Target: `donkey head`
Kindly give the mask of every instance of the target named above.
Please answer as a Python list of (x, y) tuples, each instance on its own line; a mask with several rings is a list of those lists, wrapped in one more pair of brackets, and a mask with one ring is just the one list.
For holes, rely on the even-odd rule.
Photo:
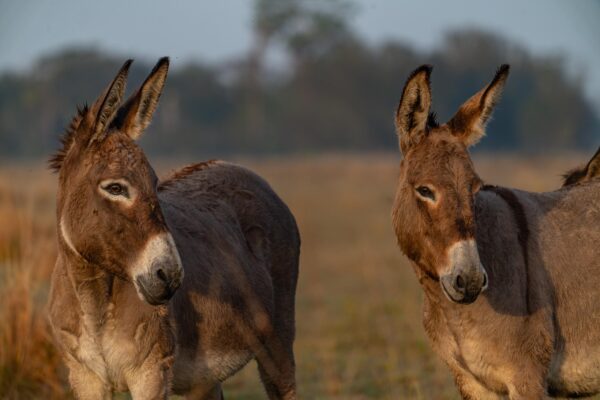
[(97, 266), (117, 276), (133, 282), (140, 298), (154, 305), (167, 302), (182, 282), (183, 271), (179, 255), (162, 213), (156, 191), (158, 179), (141, 149), (134, 142), (149, 124), (156, 107), (167, 76), (169, 62), (167, 58), (162, 58), (136, 93), (122, 105), (126, 80), (131, 61), (127, 61), (99, 98), (91, 106), (80, 110), (63, 139), (63, 148), (50, 160), (50, 164), (59, 174), (57, 209), (59, 240), (61, 247), (67, 255)]
[(407, 256), (416, 264), (418, 272), (439, 281), (443, 291), (450, 300), (460, 303), (472, 303), (488, 285), (487, 274), (480, 261), (475, 238), (474, 199), (483, 184), (474, 170), (467, 148), (477, 142), (484, 134), (484, 128), (499, 97), (509, 72), (508, 65), (502, 65), (490, 84), (463, 104), (453, 118), (445, 124), (439, 126), (430, 110), (431, 102), (430, 77), (432, 66), (423, 66), (414, 71), (407, 80), (395, 117), (395, 123), (401, 150), (404, 156), (401, 162), (399, 178), (393, 211), (393, 222), (399, 245)]

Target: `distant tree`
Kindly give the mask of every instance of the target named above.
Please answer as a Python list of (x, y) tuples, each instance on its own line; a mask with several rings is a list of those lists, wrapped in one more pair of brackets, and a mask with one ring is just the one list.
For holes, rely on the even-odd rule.
[[(471, 29), (448, 32), (440, 47), (431, 52), (422, 52), (402, 42), (390, 41), (376, 46), (368, 45), (355, 35), (348, 22), (353, 10), (343, 0), (320, 2), (305, 0), (258, 0), (256, 4), (255, 43), (252, 50), (241, 62), (225, 65), (207, 65), (199, 63), (173, 67), (154, 122), (142, 140), (145, 149), (156, 155), (221, 155), (231, 153), (261, 154), (270, 153), (397, 149), (392, 117), (405, 80), (411, 70), (424, 63), (433, 63), (434, 108), (442, 122), (448, 120), (459, 105), (488, 82), (495, 69), (504, 62), (512, 65), (511, 75), (486, 137), (476, 149), (511, 151), (557, 151), (598, 144), (600, 122), (583, 90), (581, 77), (573, 77), (566, 72), (564, 59), (559, 56), (543, 57), (533, 55), (521, 46), (489, 32)], [(122, 62), (122, 58), (94, 49), (74, 48), (44, 56), (28, 72), (0, 74), (0, 156), (35, 157), (49, 154), (58, 144), (58, 138), (75, 112), (75, 106), (93, 99)], [(264, 67), (266, 50), (275, 43), (290, 54), (289, 71), (278, 79), (263, 79), (268, 70)], [(135, 90), (152, 65), (138, 59), (130, 72), (129, 91)]]
[(267, 46), (272, 41), (282, 43), (296, 61), (306, 57), (317, 57), (324, 54), (335, 46), (353, 37), (348, 21), (355, 11), (353, 4), (346, 0), (328, 0), (322, 1), (300, 0), (256, 0), (255, 29), (257, 39), (255, 48), (262, 49), (263, 56)]

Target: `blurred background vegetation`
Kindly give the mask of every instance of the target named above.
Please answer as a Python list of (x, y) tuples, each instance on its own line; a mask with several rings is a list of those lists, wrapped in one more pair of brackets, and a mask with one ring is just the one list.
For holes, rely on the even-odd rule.
[[(411, 70), (423, 63), (433, 64), (434, 107), (442, 121), (447, 120), (461, 103), (491, 79), (496, 68), (504, 62), (512, 65), (511, 78), (486, 138), (477, 149), (533, 152), (585, 148), (598, 142), (600, 118), (584, 93), (584, 77), (567, 72), (565, 58), (559, 55), (545, 56), (531, 53), (524, 47), (495, 33), (472, 29), (449, 31), (435, 50), (423, 51), (397, 39), (370, 45), (355, 33), (349, 21), (357, 9), (351, 2), (340, 0), (321, 1), (257, 0), (254, 7), (253, 34), (250, 51), (232, 60), (219, 63), (186, 62), (182, 65), (175, 60), (153, 127), (153, 132), (144, 139), (144, 147), (149, 153), (162, 156), (205, 155), (315, 153), (337, 151), (396, 150), (397, 142), (393, 131), (392, 116), (406, 77)], [(88, 47), (69, 48), (44, 56), (26, 71), (3, 73), (0, 77), (0, 156), (37, 158), (47, 155), (57, 146), (58, 138), (74, 113), (76, 104), (92, 101), (124, 61), (124, 56)], [(155, 60), (138, 60), (131, 71), (130, 84), (134, 88), (145, 77)], [(275, 68), (265, 60), (274, 47), (285, 59)]]

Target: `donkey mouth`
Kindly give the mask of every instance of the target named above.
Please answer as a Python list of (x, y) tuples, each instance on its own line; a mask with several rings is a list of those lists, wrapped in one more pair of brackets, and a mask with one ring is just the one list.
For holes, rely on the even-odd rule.
[(453, 302), (460, 304), (470, 304), (474, 302), (478, 298), (479, 294), (483, 291), (484, 287), (477, 289), (473, 290), (469, 290), (459, 291), (452, 287), (448, 288), (445, 280), (440, 278), (440, 284), (446, 297)]
[(149, 304), (154, 306), (166, 304), (173, 296), (179, 286), (180, 285), (163, 285), (152, 283), (142, 277), (138, 277), (135, 281), (136, 285), (135, 285), (138, 290), (138, 294)]

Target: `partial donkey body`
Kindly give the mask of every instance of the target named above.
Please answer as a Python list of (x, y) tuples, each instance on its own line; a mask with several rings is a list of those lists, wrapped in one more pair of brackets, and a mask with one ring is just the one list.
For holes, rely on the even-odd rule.
[(154, 111), (167, 74), (168, 60), (162, 59), (141, 87), (124, 105), (120, 105), (130, 61), (126, 63), (113, 81), (92, 107), (81, 110), (64, 138), (63, 149), (52, 159), (52, 165), (59, 173), (57, 212), (59, 253), (52, 279), (50, 298), (50, 320), (58, 344), (69, 370), (69, 378), (76, 396), (81, 399), (107, 399), (116, 391), (130, 390), (134, 399), (165, 399), (171, 391), (192, 398), (222, 398), (220, 383), (255, 357), (269, 397), (274, 399), (295, 398), (293, 342), (294, 338), (294, 304), (300, 241), (293, 215), (264, 180), (244, 168), (221, 162), (200, 163), (181, 170), (160, 184), (140, 148), (133, 142), (147, 126)]
[[(293, 346), (294, 336), (294, 296), (296, 287), (300, 241), (295, 222), (288, 209), (264, 180), (245, 168), (217, 160), (188, 167), (159, 185), (158, 194), (165, 217), (179, 250), (187, 276), (170, 304), (177, 328), (178, 356), (175, 361), (173, 388), (176, 393), (185, 392), (195, 386), (210, 387), (210, 383), (223, 381), (253, 358), (257, 359), (262, 380), (271, 398), (292, 398), (295, 390)], [(176, 310), (197, 310), (193, 314)]]
[(503, 67), (489, 85), (466, 102), (447, 124), (439, 125), (429, 116), (431, 96), (429, 83), (430, 67), (425, 66), (415, 71), (407, 81), (397, 114), (396, 123), (403, 157), (393, 213), (393, 221), (399, 244), (410, 260), (425, 293), (423, 323), (435, 350), (452, 370), (459, 389), (464, 399), (541, 399), (547, 396), (577, 396), (600, 392), (600, 212), (598, 205), (600, 182), (596, 180), (547, 193), (532, 193), (483, 184), (474, 169), (466, 148), (483, 136), (485, 126), (508, 74), (508, 67)]

